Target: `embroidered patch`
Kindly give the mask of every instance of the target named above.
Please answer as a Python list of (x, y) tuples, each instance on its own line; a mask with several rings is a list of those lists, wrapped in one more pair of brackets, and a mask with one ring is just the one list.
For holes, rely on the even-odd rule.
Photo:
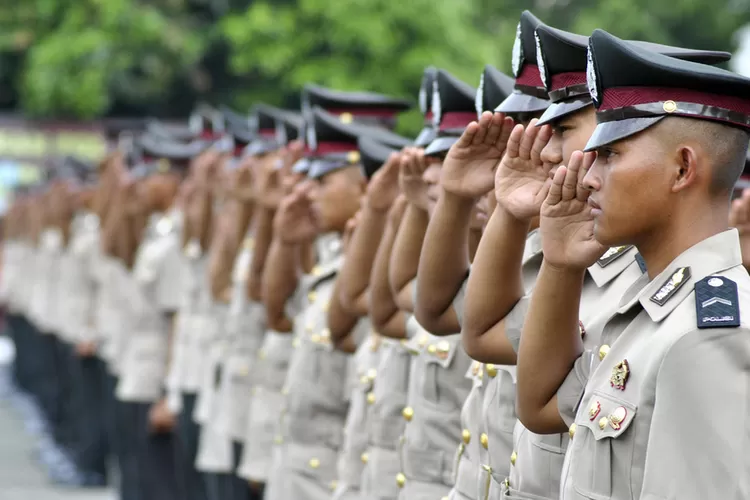
[(738, 327), (740, 323), (740, 316), (737, 286), (735, 282), (725, 277), (710, 276), (698, 281), (695, 285), (696, 312), (698, 328)]
[(636, 253), (635, 259), (642, 273), (646, 273), (647, 271), (646, 263), (644, 258), (643, 257), (640, 253)]
[(598, 265), (603, 268), (615, 261), (631, 248), (633, 246), (620, 246), (609, 248), (604, 254), (597, 262)]
[(653, 302), (661, 306), (665, 304), (688, 280), (691, 275), (690, 267), (682, 267), (672, 274), (672, 275), (650, 299)]

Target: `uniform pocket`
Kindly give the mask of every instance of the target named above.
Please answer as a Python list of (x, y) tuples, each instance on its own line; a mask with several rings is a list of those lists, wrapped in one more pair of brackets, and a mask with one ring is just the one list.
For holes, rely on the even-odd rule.
[[(573, 474), (574, 490), (585, 498), (600, 500), (610, 498), (613, 490), (612, 480), (614, 464), (618, 470), (630, 470), (634, 451), (634, 431), (628, 431), (637, 415), (637, 406), (629, 402), (595, 390), (584, 399), (581, 410), (576, 421), (577, 429), (573, 442), (575, 460)], [(628, 496), (632, 495), (628, 478), (617, 478), (621, 486), (628, 489)]]

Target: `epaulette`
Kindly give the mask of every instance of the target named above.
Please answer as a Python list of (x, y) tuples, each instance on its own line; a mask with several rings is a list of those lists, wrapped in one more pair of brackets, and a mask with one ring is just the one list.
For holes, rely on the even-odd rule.
[(715, 276), (709, 276), (695, 283), (697, 327), (701, 329), (710, 328), (739, 327), (740, 321), (739, 301), (737, 283), (725, 277)]

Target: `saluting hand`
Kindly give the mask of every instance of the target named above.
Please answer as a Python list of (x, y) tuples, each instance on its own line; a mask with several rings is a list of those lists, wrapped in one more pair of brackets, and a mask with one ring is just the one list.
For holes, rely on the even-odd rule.
[(509, 137), (506, 151), (497, 169), (495, 177), (495, 193), (498, 205), (517, 219), (527, 221), (538, 215), (546, 194), (545, 184), (549, 179), (550, 165), (545, 165), (541, 158), (541, 153), (553, 134), (550, 126), (536, 127), (537, 120), (533, 119), (525, 128), (521, 125), (516, 125)]
[(368, 185), (365, 200), (366, 206), (372, 210), (378, 212), (387, 212), (390, 208), (400, 193), (399, 181), (400, 169), (402, 155), (398, 153), (392, 153), (389, 157), (386, 162), (373, 176)]
[(310, 194), (312, 187), (309, 183), (304, 183), (295, 187), (292, 193), (283, 199), (274, 220), (274, 228), (281, 240), (288, 244), (300, 244), (312, 241), (318, 233), (318, 224), (313, 209)]
[(740, 198), (734, 200), (731, 205), (729, 217), (729, 222), (731, 226), (736, 228), (739, 233), (743, 264), (746, 268), (750, 269), (750, 189), (745, 189)]
[(477, 199), (493, 189), (495, 182), (495, 171), (505, 152), (508, 140), (513, 129), (513, 120), (501, 113), (484, 112), (478, 122), (473, 122), (469, 124), (458, 141), (450, 149), (443, 163), (441, 174), (441, 185), (446, 192), (465, 198)]
[(424, 155), (424, 150), (420, 148), (407, 148), (402, 152), (400, 165), (399, 182), (400, 187), (408, 202), (420, 209), (427, 211), (428, 207), (427, 185), (422, 177), (427, 167), (427, 161)]
[(607, 249), (594, 238), (594, 221), (588, 201), (589, 193), (583, 186), (582, 181), (596, 157), (595, 153), (584, 153), (577, 151), (572, 154), (568, 167), (560, 166), (556, 172), (552, 181), (547, 183), (549, 190), (541, 208), (540, 230), (545, 261), (556, 267), (568, 269), (584, 270), (595, 263)]

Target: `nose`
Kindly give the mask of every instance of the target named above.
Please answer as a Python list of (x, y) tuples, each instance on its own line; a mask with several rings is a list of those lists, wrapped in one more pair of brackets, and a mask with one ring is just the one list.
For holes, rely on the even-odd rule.
[(601, 187), (600, 168), (598, 156), (587, 172), (582, 181), (582, 186), (586, 189), (590, 191), (598, 191)]
[(543, 149), (540, 155), (542, 162), (547, 165), (559, 165), (563, 162), (561, 140), (554, 135)]
[(438, 184), (440, 178), (441, 164), (435, 163), (428, 166), (428, 167), (424, 172), (422, 177), (424, 182), (430, 185), (434, 185)]

